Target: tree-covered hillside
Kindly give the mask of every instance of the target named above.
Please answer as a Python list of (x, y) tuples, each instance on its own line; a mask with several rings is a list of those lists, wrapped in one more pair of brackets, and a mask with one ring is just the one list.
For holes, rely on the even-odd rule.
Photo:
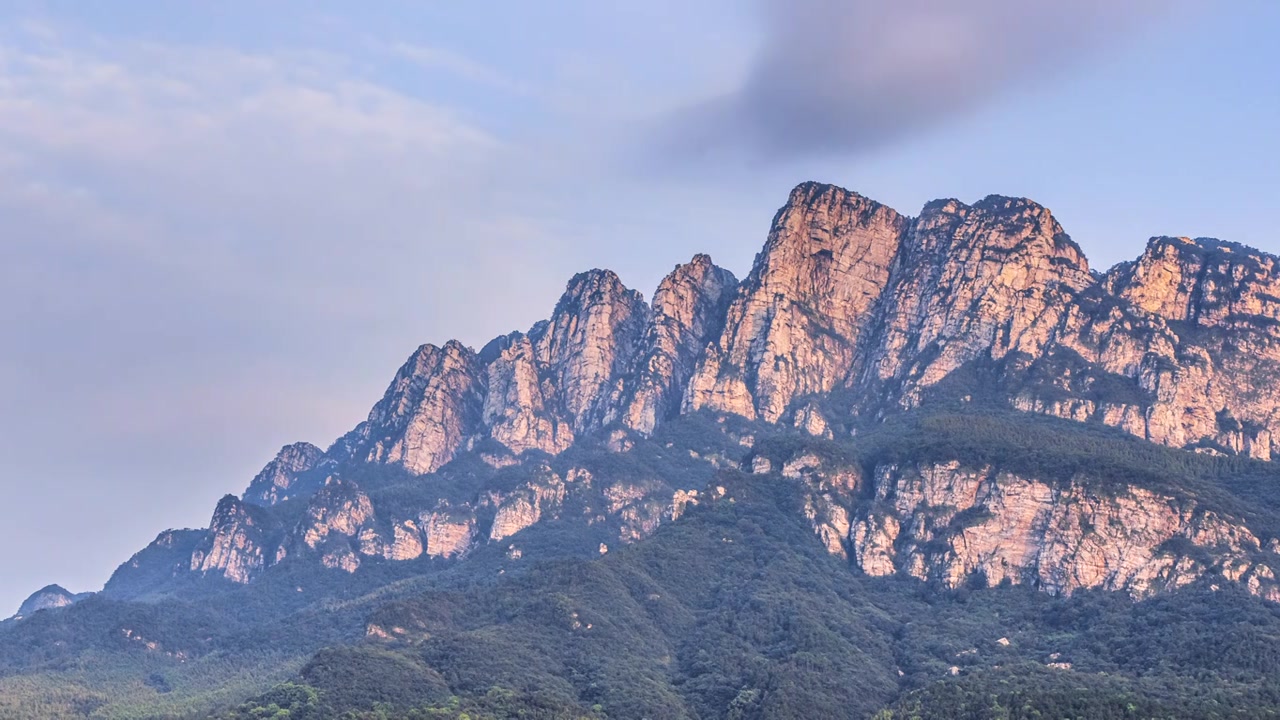
[(594, 718), (1030, 718), (1261, 717), (1280, 702), (1280, 608), (1228, 587), (1195, 587), (1138, 603), (1118, 593), (1081, 593), (1066, 599), (1013, 587), (945, 590), (912, 581), (859, 578), (821, 548), (798, 518), (794, 488), (749, 476), (722, 478), (732, 501), (701, 509), (642, 543), (596, 559), (553, 562), (485, 588), (429, 593), (383, 606), (367, 619), (374, 635), (354, 648), (318, 653), (292, 681), (229, 713), (225, 717), (351, 717)]
[[(1102, 495), (1136, 486), (1193, 499), (1216, 511), (1245, 519), (1262, 538), (1275, 537), (1278, 475), (1268, 463), (1173, 450), (1144, 443), (1109, 428), (1019, 414), (969, 409), (897, 416), (863, 426), (844, 440), (822, 440), (794, 430), (697, 414), (668, 424), (624, 452), (587, 441), (548, 461), (555, 468), (588, 466), (596, 477), (704, 488), (703, 500), (644, 539), (628, 544), (573, 513), (531, 526), (504, 543), (480, 545), (463, 561), (366, 562), (352, 575), (293, 558), (271, 568), (250, 585), (187, 577), (153, 598), (98, 596), (0, 627), (0, 717), (445, 718), (1069, 718), (1263, 717), (1280, 704), (1280, 609), (1231, 583), (1207, 580), (1137, 603), (1124, 593), (1085, 591), (1061, 598), (1020, 586), (946, 586), (903, 576), (872, 578), (822, 544), (805, 512), (815, 493), (814, 478), (778, 473), (787, 460), (803, 454), (868, 475), (878, 465), (938, 461), (995, 466), (1053, 483), (1085, 483)], [(520, 466), (496, 469), (465, 455), (436, 475), (454, 497), (501, 488), (522, 480)], [(382, 501), (410, 504), (429, 491), (421, 479), (364, 465), (358, 480)], [(841, 499), (855, 509), (877, 502), (867, 484)], [(772, 472), (747, 473), (756, 458), (769, 459)], [(276, 508), (284, 524), (299, 514), (296, 504)]]

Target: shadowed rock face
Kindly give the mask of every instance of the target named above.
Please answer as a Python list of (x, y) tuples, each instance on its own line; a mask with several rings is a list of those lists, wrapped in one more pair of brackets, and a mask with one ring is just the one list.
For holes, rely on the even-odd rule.
[[(1013, 409), (1105, 424), (1171, 447), (1271, 459), (1280, 427), (1280, 271), (1275, 257), (1217, 240), (1156, 237), (1139, 259), (1098, 275), (1048, 210), (1029, 200), (992, 196), (971, 205), (948, 199), (929, 203), (915, 219), (837, 186), (807, 183), (796, 188), (775, 217), (764, 248), (743, 282), (702, 255), (674, 269), (657, 288), (651, 305), (608, 270), (575, 275), (547, 321), (496, 339), (477, 353), (457, 342), (419, 347), (363, 423), (324, 453), (307, 444), (289, 446), (253, 480), (244, 499), (267, 506), (290, 498), (309, 503), (297, 527), (273, 529), (254, 506), (227, 497), (219, 505), (210, 530), (191, 555), (190, 570), (243, 582), (291, 554), (312, 554), (329, 567), (353, 572), (367, 561), (463, 557), (479, 543), (510, 542), (525, 528), (573, 513), (610, 527), (618, 541), (634, 541), (703, 499), (696, 490), (596, 477), (583, 468), (552, 470), (546, 459), (588, 439), (621, 453), (679, 414), (702, 410), (794, 426), (827, 438), (847, 437), (856, 422), (936, 401), (1001, 403)], [(803, 511), (825, 546), (871, 575), (905, 574), (954, 586), (974, 576), (1032, 584), (1057, 593), (1097, 587), (1144, 595), (1215, 573), (1279, 600), (1267, 545), (1240, 520), (1201, 510), (1196, 503), (1136, 488), (1101, 500), (1081, 486), (946, 463), (907, 467), (830, 468), (817, 458), (797, 457), (778, 465), (760, 456), (746, 469), (800, 479), (822, 476)], [(466, 499), (435, 497), (421, 507), (381, 506), (353, 482), (332, 475), (332, 469), (369, 463), (396, 465), (430, 485), (433, 473), (466, 454), (495, 467), (516, 465), (537, 470), (512, 486)], [(878, 499), (871, 510), (856, 505), (857, 494)]]
[(277, 455), (250, 483), (243, 496), (245, 501), (263, 505), (272, 505), (299, 495), (314, 492), (315, 488), (300, 486), (301, 476), (317, 466), (324, 454), (321, 449), (309, 443), (301, 442), (283, 447)]

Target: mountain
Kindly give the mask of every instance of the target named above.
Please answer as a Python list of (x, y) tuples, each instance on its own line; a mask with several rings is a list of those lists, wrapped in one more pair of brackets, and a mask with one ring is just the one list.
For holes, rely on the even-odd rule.
[(91, 593), (72, 593), (59, 585), (52, 584), (42, 588), (31, 595), (21, 604), (17, 612), (10, 620), (19, 620), (32, 615), (39, 611), (67, 607), (89, 596)]
[[(1280, 276), (1274, 256), (1214, 239), (1154, 238), (1138, 259), (1099, 273), (1046, 209), (1029, 200), (992, 196), (972, 204), (932, 201), (914, 218), (839, 187), (808, 182), (791, 191), (748, 275), (742, 281), (701, 254), (672, 270), (648, 300), (605, 269), (575, 275), (547, 320), (474, 349), (455, 341), (418, 347), (362, 422), (325, 449), (304, 442), (288, 445), (237, 495), (220, 500), (206, 529), (166, 531), (118, 569), (101, 592), (65, 611), (8, 623), (0, 634), (0, 696), (40, 697), (46, 714), (191, 713), (228, 705), (283, 679), (275, 705), (324, 715), (338, 694), (356, 711), (385, 696), (403, 707), (453, 702), (474, 717), (546, 703), (544, 716), (677, 717), (777, 717), (805, 683), (817, 683), (812, 699), (844, 697), (831, 683), (848, 671), (868, 677), (834, 716), (911, 713), (913, 702), (949, 703), (982, 689), (1000, 664), (1036, 665), (1017, 679), (1025, 697), (1143, 697), (1158, 711), (1184, 701), (1085, 641), (1088, 622), (1059, 627), (1065, 647), (1121, 678), (1066, 690), (1041, 676), (1047, 654), (1000, 649), (974, 676), (935, 686), (939, 651), (902, 643), (911, 622), (934, 624), (977, 592), (981, 613), (1022, 613), (1023, 633), (1052, 632), (1052, 612), (1089, 607), (1110, 623), (1135, 622), (1161, 603), (1256, 614), (1260, 633), (1280, 632), (1270, 609), (1280, 598), (1280, 470), (1270, 464), (1280, 423)], [(836, 631), (842, 638), (805, 651), (798, 627), (781, 628), (774, 647), (742, 627), (722, 627), (713, 644), (740, 648), (713, 660), (686, 643), (755, 601)], [(612, 642), (571, 656), (529, 646), (529, 636), (560, 648), (587, 622), (549, 606), (596, 614)], [(422, 690), (347, 697), (352, 681), (370, 667)], [(798, 563), (767, 602), (737, 583), (769, 573), (768, 556)], [(1242, 678), (1230, 702), (1263, 702), (1273, 675)], [(475, 648), (527, 654), (526, 663), (486, 669)], [(1182, 682), (1200, 665), (1180, 658), (1164, 680)], [(699, 686), (697, 667), (737, 689)], [(119, 674), (103, 673), (95, 658), (118, 657)], [(757, 669), (729, 672), (726, 657)], [(689, 567), (678, 577), (657, 566)]]

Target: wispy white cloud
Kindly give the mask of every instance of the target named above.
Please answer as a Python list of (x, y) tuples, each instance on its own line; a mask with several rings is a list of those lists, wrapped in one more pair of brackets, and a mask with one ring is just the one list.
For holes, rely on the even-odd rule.
[(445, 72), (467, 81), (516, 95), (528, 96), (534, 93), (533, 88), (506, 76), (490, 67), (449, 49), (406, 42), (391, 43), (389, 50), (391, 54), (414, 64), (422, 69)]

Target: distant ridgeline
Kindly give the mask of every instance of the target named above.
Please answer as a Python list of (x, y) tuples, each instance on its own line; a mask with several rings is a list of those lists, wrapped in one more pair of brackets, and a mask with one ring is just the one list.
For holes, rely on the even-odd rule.
[(1140, 258), (1098, 274), (1046, 209), (1026, 200), (991, 196), (973, 205), (935, 200), (913, 218), (835, 186), (807, 183), (792, 191), (745, 281), (698, 255), (664, 279), (649, 302), (607, 270), (575, 275), (548, 320), (474, 350), (454, 341), (418, 348), (364, 421), (325, 450), (305, 442), (284, 447), (240, 496), (221, 499), (208, 529), (167, 531), (120, 567), (102, 591), (86, 599), (50, 585), (0, 627), (0, 716), (329, 717), (348, 711), (370, 717), (998, 717), (1015, 704), (1052, 717), (1240, 717), (1280, 703), (1280, 470), (1269, 462), (1280, 438), (1280, 276), (1274, 256), (1214, 239), (1154, 238)]

